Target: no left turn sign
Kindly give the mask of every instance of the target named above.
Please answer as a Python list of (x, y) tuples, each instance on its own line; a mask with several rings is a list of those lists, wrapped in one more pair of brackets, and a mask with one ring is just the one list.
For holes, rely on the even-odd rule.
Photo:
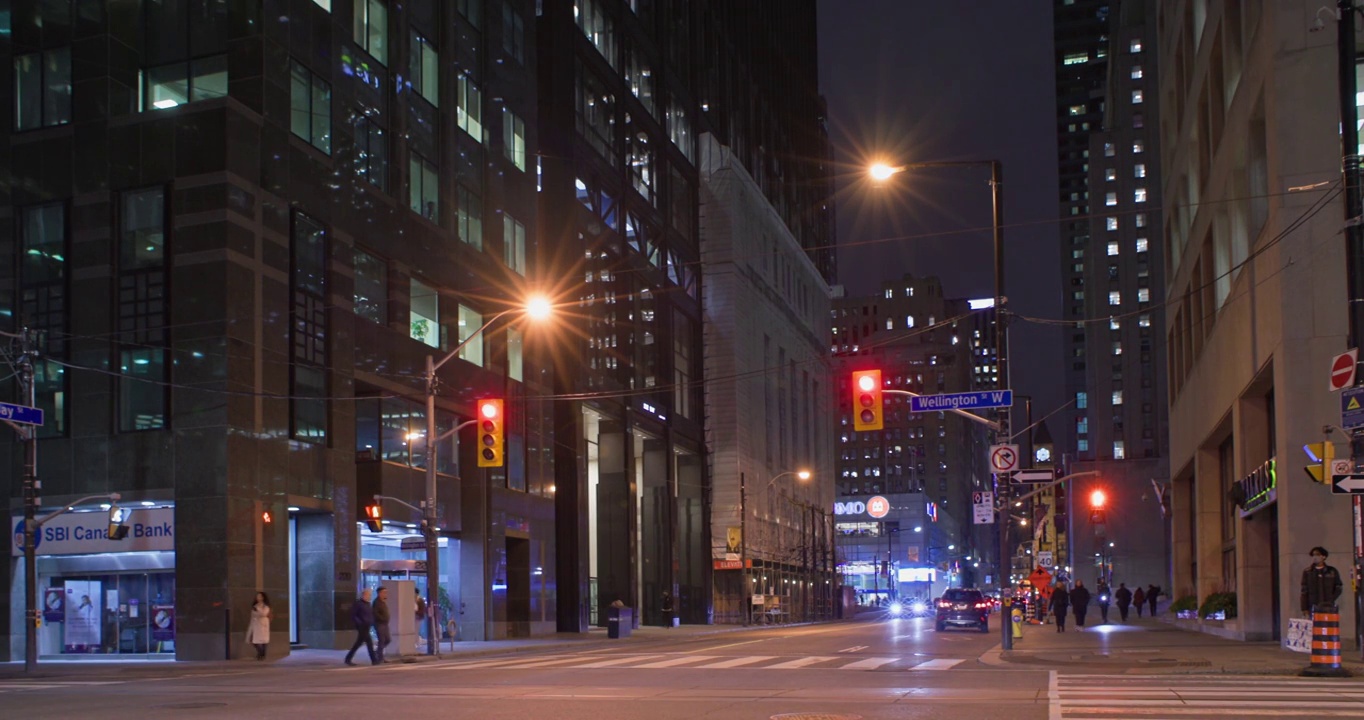
[(1019, 447), (1015, 444), (990, 446), (989, 459), (992, 471), (996, 473), (1005, 473), (1012, 472), (1018, 469), (1019, 461)]

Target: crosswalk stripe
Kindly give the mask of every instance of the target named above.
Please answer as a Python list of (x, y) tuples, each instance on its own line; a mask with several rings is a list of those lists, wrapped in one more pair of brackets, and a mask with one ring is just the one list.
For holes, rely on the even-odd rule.
[(1050, 684), (1051, 720), (1111, 720), (1173, 718), (1304, 718), (1364, 717), (1364, 687), (1335, 680), (1291, 678), (1180, 676), (1053, 676)]
[[(525, 657), (515, 658), (503, 658), (491, 660), (456, 663), (442, 666), (449, 669), (470, 669), (504, 667), (529, 663), (536, 661)], [(583, 656), (554, 656), (544, 659), (553, 662), (569, 662), (583, 658)]]
[(873, 669), (899, 660), (899, 657), (872, 657), (850, 663), (839, 668), (844, 670)]
[(503, 669), (529, 669), (554, 666), (555, 665), (565, 665), (580, 662), (583, 658), (579, 656), (572, 657), (522, 662), (500, 666)]
[(634, 666), (634, 668), (668, 668), (695, 662), (716, 659), (717, 656), (686, 655), (665, 660)]
[(699, 666), (695, 669), (717, 669), (732, 668), (772, 659), (776, 656), (745, 656)]
[(939, 658), (922, 663), (913, 667), (912, 670), (947, 670), (963, 662), (965, 659), (957, 659)]
[(797, 669), (822, 662), (839, 659), (835, 657), (815, 656), (809, 656), (765, 667), (764, 669)]
[(589, 663), (582, 665), (576, 667), (580, 668), (599, 668), (612, 667), (627, 664), (633, 662), (660, 657), (655, 653), (654, 655), (632, 656)]

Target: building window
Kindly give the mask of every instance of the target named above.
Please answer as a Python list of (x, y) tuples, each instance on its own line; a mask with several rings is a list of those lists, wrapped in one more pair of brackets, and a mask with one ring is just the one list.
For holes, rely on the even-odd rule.
[(457, 124), (460, 128), (477, 142), (483, 143), (482, 110), (482, 103), (481, 90), (467, 74), (461, 74), (456, 82), (457, 101), (456, 114)]
[(1075, 393), (1075, 405), (1077, 409), (1087, 409), (1087, 392), (1082, 391)]
[(434, 106), (439, 106), (438, 92), (439, 88), (439, 61), (438, 52), (429, 41), (413, 30), (411, 36), (411, 46), (409, 50), (409, 79), (410, 87)]
[(301, 213), (295, 213), (292, 243), (292, 284), (293, 288), (292, 347), (291, 434), (294, 439), (313, 443), (326, 444), (328, 437), (328, 396), (326, 379), (328, 366), (328, 309), (326, 304), (327, 284), (327, 233), (321, 225)]
[(1142, 45), (1142, 41), (1139, 39), (1134, 39), (1130, 41), (1129, 49), (1130, 47), (1130, 52), (1134, 54), (1141, 53), (1143, 48)]
[(483, 245), (482, 228), (482, 212), (481, 197), (468, 188), (461, 185), (457, 189), (456, 229), (459, 237), (463, 241), (478, 250), (482, 250)]
[(508, 268), (522, 276), (526, 274), (526, 227), (504, 211), (503, 215), (504, 237), (504, 260)]
[(506, 342), (507, 346), (507, 374), (510, 379), (520, 382), (524, 382), (524, 362), (523, 333), (518, 329), (510, 326), (507, 330)]
[(1140, 154), (1144, 153), (1144, 140), (1134, 140), (1132, 146), (1132, 150), (1133, 154)]
[[(1117, 177), (1117, 172), (1116, 168), (1105, 168), (1105, 180), (1109, 182), (1115, 181)], [(1072, 195), (1072, 200), (1076, 199), (1074, 192)]]
[(474, 28), (481, 28), (482, 12), (481, 7), (483, 0), (455, 0), (456, 11), (469, 22)]
[(1141, 65), (1135, 65), (1131, 67), (1130, 78), (1135, 80), (1138, 79), (1142, 79), (1143, 75), (1143, 69)]
[(1151, 328), (1151, 320), (1149, 314), (1140, 314), (1138, 321), (1138, 326), (1142, 328)]
[(435, 289), (412, 277), (410, 285), (410, 311), (409, 334), (411, 338), (434, 348), (441, 348), (439, 316), (439, 296)]
[(606, 88), (605, 84), (588, 68), (579, 62), (577, 76), (578, 85), (576, 115), (577, 131), (601, 156), (614, 164), (616, 160), (615, 145), (614, 141), (616, 125), (615, 114), (615, 98)]
[(1105, 206), (1116, 206), (1118, 203), (1117, 198), (1117, 194), (1114, 192), (1107, 192), (1105, 198)]
[(1121, 356), (1123, 352), (1122, 349), (1122, 345), (1121, 341), (1113, 341), (1111, 347), (1111, 354), (1115, 356)]
[(684, 107), (675, 101), (668, 105), (667, 115), (666, 119), (670, 138), (675, 145), (689, 161), (693, 159), (693, 153), (692, 132), (689, 120)]
[(1145, 303), (1150, 301), (1150, 290), (1147, 288), (1138, 288), (1138, 302)]
[(330, 85), (296, 61), (291, 61), (291, 129), (293, 133), (303, 139), (322, 152), (330, 154), (331, 146), (331, 94)]
[(483, 316), (470, 308), (459, 304), (458, 311), (458, 339), (459, 343), (465, 343), (459, 354), (461, 359), (481, 367), (484, 365), (483, 339), (481, 333), (483, 322)]
[(1149, 251), (1149, 242), (1147, 238), (1136, 238), (1135, 245), (1136, 252), (1141, 253)]
[(1109, 231), (1114, 231), (1118, 230), (1118, 218), (1114, 216), (1110, 216), (1105, 218), (1105, 229)]
[[(46, 354), (54, 359), (65, 357), (66, 313), (66, 277), (65, 272), (67, 237), (66, 208), (63, 202), (25, 208), (20, 211), (21, 254), (20, 267), (20, 311), (23, 317), (30, 319), (30, 328), (48, 332)], [(37, 427), (38, 437), (54, 437), (66, 434), (66, 374), (64, 369), (52, 360), (41, 358), (34, 363), (36, 405), (45, 411), (45, 424)]]
[(1104, 145), (1104, 157), (1114, 157), (1116, 153), (1115, 148), (1115, 144), (1107, 141)]
[(887, 318), (885, 322), (885, 330), (893, 330), (893, 321), (891, 318)]
[(1134, 167), (1133, 173), (1135, 178), (1144, 178), (1147, 176), (1146, 171), (1146, 167), (1144, 163), (1136, 163)]
[(1111, 395), (1111, 401), (1113, 405), (1123, 405), (1123, 392), (1120, 390), (1114, 390)]
[(354, 9), (353, 38), (356, 44), (367, 52), (380, 64), (387, 65), (387, 9), (383, 0), (354, 0)]
[(139, 110), (158, 109), (169, 109), (183, 104), (228, 96), (228, 64), (226, 55), (216, 55), (187, 62), (174, 63), (144, 70), (140, 73), (141, 94)]
[(504, 126), (504, 154), (518, 170), (525, 171), (526, 167), (526, 138), (524, 122), (518, 116), (504, 108), (503, 114)]
[(592, 44), (613, 68), (617, 68), (616, 43), (611, 19), (602, 6), (603, 0), (577, 0), (574, 8), (576, 20), (579, 27)]
[(1131, 92), (1131, 100), (1132, 104), (1142, 104), (1144, 99), (1144, 94), (1142, 89), (1136, 89)]
[(15, 129), (22, 130), (66, 124), (71, 122), (71, 102), (72, 90), (70, 48), (65, 47), (37, 53), (16, 56), (14, 60), (14, 73)]
[(1119, 243), (1115, 241), (1107, 243), (1107, 256), (1115, 256), (1119, 255)]
[(356, 118), (355, 140), (356, 146), (356, 162), (357, 174), (366, 179), (370, 183), (381, 190), (385, 190), (388, 173), (387, 139), (384, 129), (377, 124), (376, 119), (361, 113)]
[(416, 153), (411, 151), (409, 173), (409, 205), (411, 210), (434, 223), (439, 223), (438, 207), (439, 185), (436, 167)]
[(1147, 190), (1144, 188), (1138, 188), (1134, 190), (1134, 202), (1139, 203), (1143, 203), (1147, 201)]
[(1115, 440), (1113, 444), (1113, 459), (1118, 460), (1125, 459), (1125, 443), (1121, 440)]
[(503, 4), (503, 46), (505, 54), (519, 64), (525, 65), (524, 47), (525, 43), (524, 36), (524, 24), (520, 14), (513, 10), (510, 4)]
[(386, 262), (356, 247), (353, 258), (355, 275), (354, 288), (354, 311), (356, 315), (381, 325), (387, 325), (388, 270)]
[(1085, 64), (1089, 59), (1088, 52), (1082, 52), (1080, 53), (1068, 53), (1063, 58), (1063, 65), (1070, 65)]
[(332, 8), (331, 7), (331, 0), (313, 0), (315, 4), (322, 8), (326, 11), (330, 13)]
[(1121, 320), (1115, 317), (1111, 317), (1109, 321), (1109, 325), (1110, 329), (1115, 331), (1120, 329), (1121, 325)]
[(119, 205), (118, 327), (119, 331), (118, 358), (120, 375), (118, 402), (119, 431), (126, 432), (165, 428), (168, 402), (168, 377), (166, 356), (167, 332), (165, 241), (166, 216), (164, 188), (125, 192)]
[(1135, 216), (1135, 227), (1139, 228), (1143, 228), (1147, 226), (1147, 213), (1137, 213)]
[(1109, 306), (1117, 306), (1121, 304), (1121, 295), (1120, 291), (1109, 291)]

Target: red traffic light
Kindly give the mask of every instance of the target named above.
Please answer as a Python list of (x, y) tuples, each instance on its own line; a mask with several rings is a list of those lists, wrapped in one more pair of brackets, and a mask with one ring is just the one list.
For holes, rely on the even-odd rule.
[(1106, 494), (1102, 489), (1096, 489), (1091, 492), (1089, 498), (1091, 507), (1094, 509), (1101, 509), (1105, 507), (1107, 499)]
[(477, 467), (501, 467), (504, 463), (505, 431), (504, 403), (503, 399), (484, 399), (479, 402), (479, 445), (477, 461)]
[(853, 373), (853, 423), (855, 431), (865, 431), (880, 430), (884, 428), (881, 370), (862, 370)]

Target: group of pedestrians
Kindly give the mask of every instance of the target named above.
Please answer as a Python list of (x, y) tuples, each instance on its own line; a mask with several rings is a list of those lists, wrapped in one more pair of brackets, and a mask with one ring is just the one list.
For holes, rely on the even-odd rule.
[(1048, 608), (1055, 618), (1057, 632), (1065, 632), (1067, 613), (1074, 613), (1076, 628), (1084, 629), (1090, 602), (1096, 598), (1103, 624), (1107, 624), (1110, 605), (1116, 604), (1122, 621), (1127, 622), (1130, 608), (1135, 604), (1138, 616), (1142, 615), (1142, 606), (1149, 606), (1151, 616), (1155, 617), (1158, 598), (1162, 593), (1161, 587), (1151, 584), (1145, 591), (1139, 587), (1134, 594), (1121, 582), (1116, 592), (1104, 581), (1100, 579), (1094, 595), (1085, 587), (1082, 581), (1076, 580), (1073, 587), (1068, 589), (1064, 581), (1059, 582), (1053, 587)]
[[(363, 589), (352, 609), (352, 621), (357, 632), (357, 638), (345, 657), (345, 665), (355, 665), (353, 657), (362, 645), (366, 648), (372, 665), (384, 664), (384, 650), (391, 641), (390, 624), (390, 613), (387, 601), (387, 588), (380, 586), (377, 590), (377, 595), (371, 604), (372, 592), (369, 588)], [(377, 637), (377, 647), (371, 635), (371, 629)]]

